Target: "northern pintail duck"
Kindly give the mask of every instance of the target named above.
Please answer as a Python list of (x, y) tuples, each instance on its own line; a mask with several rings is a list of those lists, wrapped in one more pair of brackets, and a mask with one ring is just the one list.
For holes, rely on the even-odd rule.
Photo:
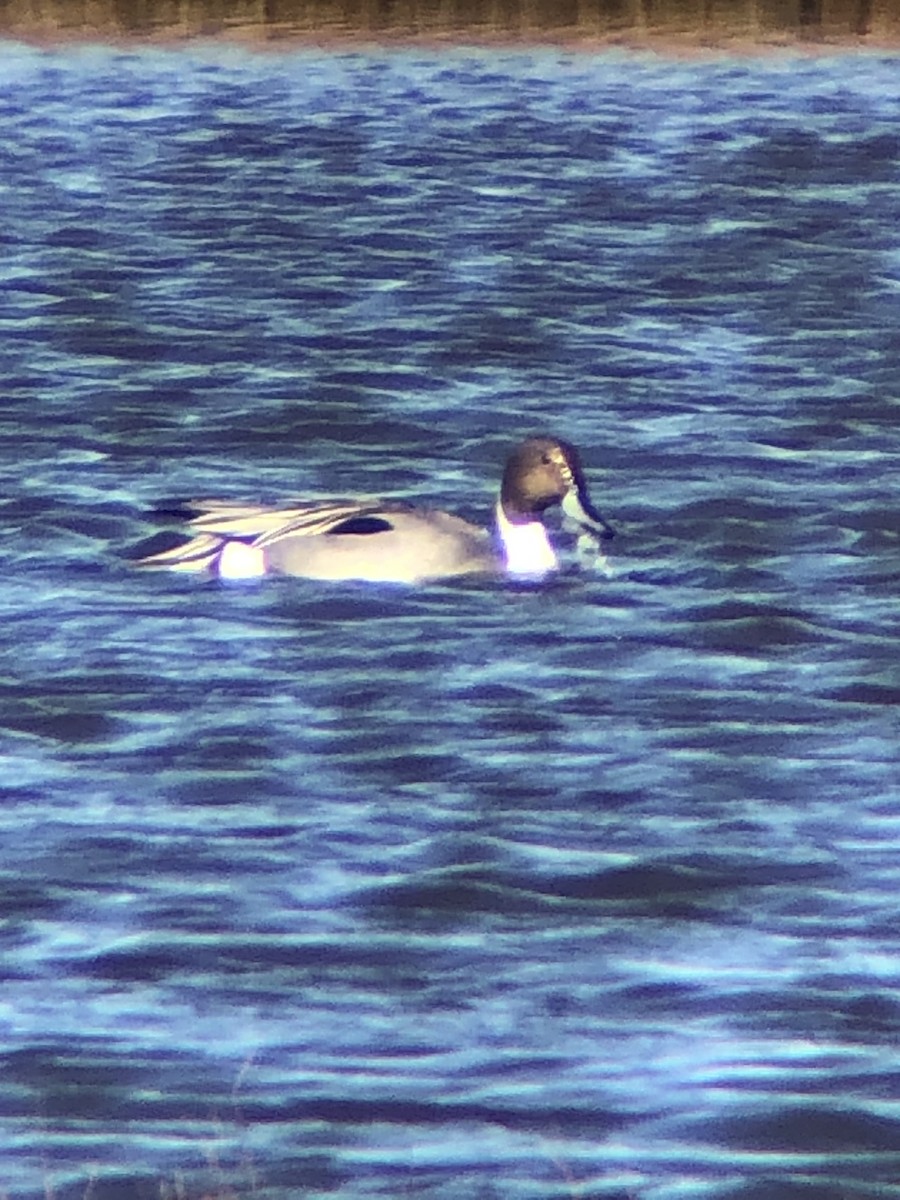
[(559, 502), (565, 519), (598, 551), (601, 540), (612, 538), (614, 531), (592, 505), (577, 452), (571, 444), (552, 436), (533, 436), (520, 443), (508, 457), (496, 506), (494, 534), (449, 513), (390, 501), (358, 501), (304, 502), (274, 507), (219, 501), (193, 501), (181, 507), (178, 514), (187, 518), (192, 538), (182, 545), (137, 560), (136, 565), (215, 574), (222, 578), (246, 578), (273, 574), (332, 580), (410, 583), (471, 574), (490, 574), (539, 579), (558, 568), (558, 558), (541, 517), (547, 508)]

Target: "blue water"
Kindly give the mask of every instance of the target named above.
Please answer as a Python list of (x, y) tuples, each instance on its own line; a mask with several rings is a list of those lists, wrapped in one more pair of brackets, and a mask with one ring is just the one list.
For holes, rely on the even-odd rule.
[[(656, 1200), (851, 1200), (900, 1196), (900, 733), (898, 464), (900, 454), (900, 78), (897, 58), (857, 55), (675, 63), (651, 56), (399, 51), (382, 55), (89, 49), (40, 52), (7, 43), (0, 58), (0, 428), (2, 533), (0, 1191), (10, 1197), (377, 1197)], [(533, 429), (551, 429), (580, 446), (596, 503), (620, 530), (608, 568), (525, 589), (478, 581), (408, 590), (275, 579), (241, 587), (129, 570), (123, 556), (156, 528), (147, 513), (161, 497), (387, 495), (441, 504), (487, 522), (507, 448)]]

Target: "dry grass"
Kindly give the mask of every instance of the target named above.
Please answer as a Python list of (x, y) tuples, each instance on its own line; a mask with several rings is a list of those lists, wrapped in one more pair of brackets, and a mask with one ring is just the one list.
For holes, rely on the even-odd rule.
[(210, 38), (281, 49), (293, 45), (412, 45), (416, 46), (542, 44), (592, 50), (612, 45), (684, 55), (726, 50), (730, 53), (784, 48), (810, 51), (848, 47), (897, 48), (900, 44), (900, 8), (891, 0), (277, 0), (87, 0), (9, 0), (0, 7), (0, 32), (40, 44), (92, 40), (177, 44), (189, 39)]

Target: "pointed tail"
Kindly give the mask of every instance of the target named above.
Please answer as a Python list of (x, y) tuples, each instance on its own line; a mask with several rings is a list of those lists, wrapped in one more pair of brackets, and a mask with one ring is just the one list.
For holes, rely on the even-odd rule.
[(186, 542), (166, 550), (150, 554), (142, 558), (132, 560), (131, 565), (137, 567), (161, 568), (192, 573), (216, 573), (219, 558), (228, 539), (212, 534), (201, 534)]

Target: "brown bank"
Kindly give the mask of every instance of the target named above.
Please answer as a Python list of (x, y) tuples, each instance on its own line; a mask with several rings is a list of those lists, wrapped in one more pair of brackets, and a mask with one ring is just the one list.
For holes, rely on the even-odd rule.
[(608, 45), (688, 52), (721, 49), (750, 52), (778, 46), (812, 50), (842, 47), (900, 48), (900, 7), (892, 0), (10, 0), (0, 6), (0, 35), (41, 43), (80, 40), (176, 42), (197, 37), (231, 40), (259, 45), (350, 43), (546, 43), (585, 48)]

